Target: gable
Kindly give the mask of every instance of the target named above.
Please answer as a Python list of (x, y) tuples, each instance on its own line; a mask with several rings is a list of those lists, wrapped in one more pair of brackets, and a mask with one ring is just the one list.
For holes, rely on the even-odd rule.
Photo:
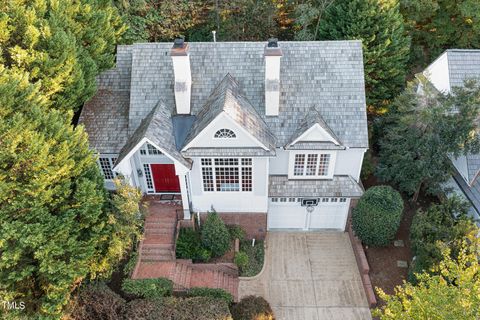
[(315, 124), (295, 140), (291, 143), (294, 144), (298, 142), (331, 142), (337, 145), (340, 145), (339, 141), (323, 128), (318, 124)]
[[(247, 131), (224, 112), (221, 112), (215, 119), (211, 121), (209, 125), (208, 125), (181, 150), (185, 150), (192, 148), (238, 148), (251, 147), (268, 149)], [(234, 138), (215, 138), (215, 134), (221, 129), (228, 129), (234, 132), (235, 136)]]

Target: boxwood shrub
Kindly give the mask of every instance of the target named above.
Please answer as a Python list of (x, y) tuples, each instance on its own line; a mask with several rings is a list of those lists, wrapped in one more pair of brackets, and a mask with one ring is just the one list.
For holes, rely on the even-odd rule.
[(352, 227), (356, 234), (361, 240), (365, 244), (369, 246), (385, 246), (391, 243), (398, 231), (403, 213), (404, 206), (402, 197), (398, 192), (389, 186), (376, 186), (367, 190), (360, 199), (356, 208), (354, 208), (352, 216)]
[(173, 283), (171, 280), (164, 278), (155, 278), (153, 279), (125, 279), (122, 284), (122, 289), (125, 293), (134, 295), (139, 297), (146, 298), (156, 298), (168, 296), (172, 295), (173, 287)]
[(209, 212), (201, 231), (201, 240), (204, 247), (208, 249), (212, 252), (212, 256), (217, 257), (224, 255), (231, 247), (230, 235), (226, 226), (222, 219), (218, 215), (216, 212)]
[(199, 232), (191, 228), (180, 228), (179, 235), (176, 244), (176, 257), (179, 259), (191, 259), (195, 261), (204, 262), (208, 262), (211, 256), (211, 252), (207, 249), (202, 246), (201, 241), (201, 237)]
[(76, 296), (75, 294), (69, 306), (68, 314), (70, 319), (75, 320), (98, 320), (96, 319), (113, 320), (122, 319), (123, 314), (125, 313), (126, 303), (124, 299), (114, 292), (106, 285), (102, 283), (83, 285)]
[(192, 288), (188, 291), (187, 296), (192, 297), (209, 297), (217, 299), (221, 299), (223, 300), (229, 305), (233, 303), (233, 296), (228, 292), (222, 289), (215, 288), (199, 287), (194, 287), (196, 288)]
[(268, 302), (264, 298), (255, 296), (247, 296), (238, 303), (231, 308), (231, 312), (234, 320), (259, 320), (257, 319), (275, 320), (273, 312)]

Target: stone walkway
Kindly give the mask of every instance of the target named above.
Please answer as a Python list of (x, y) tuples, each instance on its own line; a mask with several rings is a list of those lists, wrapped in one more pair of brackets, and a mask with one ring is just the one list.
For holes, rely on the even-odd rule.
[(239, 286), (239, 294), (240, 298), (251, 294), (263, 296), (271, 305), (275, 313), (277, 320), (351, 320), (370, 320), (371, 316), (352, 248), (347, 233), (337, 232), (270, 232), (267, 236), (267, 246), (264, 269), (260, 275), (249, 280), (241, 279)]

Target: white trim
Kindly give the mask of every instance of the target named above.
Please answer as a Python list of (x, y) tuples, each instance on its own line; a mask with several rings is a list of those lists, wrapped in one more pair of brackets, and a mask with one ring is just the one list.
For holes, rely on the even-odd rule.
[[(334, 174), (335, 165), (337, 153), (336, 151), (328, 150), (302, 150), (298, 151), (289, 151), (288, 175), (288, 179), (293, 180), (304, 180), (306, 179), (311, 180), (332, 179)], [(298, 154), (302, 154), (307, 155), (310, 154), (318, 154), (317, 159), (316, 170), (318, 170), (318, 163), (320, 160), (320, 154), (329, 154), (330, 156), (328, 170), (328, 175), (323, 176), (315, 175), (311, 176), (303, 175), (294, 175), (294, 171), (295, 157)], [(307, 156), (305, 156), (304, 169), (305, 170), (307, 163)]]
[[(217, 124), (221, 119), (221, 118), (226, 117), (231, 121), (233, 121), (241, 132), (245, 134), (253, 140), (261, 147), (265, 150), (269, 150), (267, 146), (266, 146), (262, 143), (245, 129), (242, 125), (237, 122), (232, 118), (224, 111), (223, 111), (214, 119), (195, 137), (186, 146), (182, 148), (182, 151), (185, 151), (192, 147), (196, 142), (199, 139), (213, 126)], [(236, 134), (236, 135), (238, 139), (238, 133), (234, 133)], [(224, 128), (228, 128), (225, 126), (221, 127)], [(235, 132), (235, 130), (231, 130), (233, 131)]]
[[(287, 147), (295, 144), (300, 141), (302, 141), (302, 138), (306, 136), (310, 133), (315, 130), (320, 130), (322, 134), (327, 136), (331, 138), (328, 141), (332, 142), (337, 145), (340, 145), (339, 141), (334, 138), (330, 133), (323, 128), (317, 123), (316, 123), (308, 129), (297, 138), (291, 143), (287, 145)], [(319, 142), (321, 142), (320, 139)]]

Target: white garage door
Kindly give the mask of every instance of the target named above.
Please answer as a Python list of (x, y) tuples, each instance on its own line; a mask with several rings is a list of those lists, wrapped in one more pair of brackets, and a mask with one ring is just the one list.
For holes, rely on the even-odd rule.
[(344, 230), (349, 209), (350, 199), (346, 198), (320, 198), (318, 204), (310, 214), (305, 207), (301, 206), (301, 198), (270, 198), (268, 216), (268, 229), (295, 229), (304, 230), (327, 229), (333, 229)]

